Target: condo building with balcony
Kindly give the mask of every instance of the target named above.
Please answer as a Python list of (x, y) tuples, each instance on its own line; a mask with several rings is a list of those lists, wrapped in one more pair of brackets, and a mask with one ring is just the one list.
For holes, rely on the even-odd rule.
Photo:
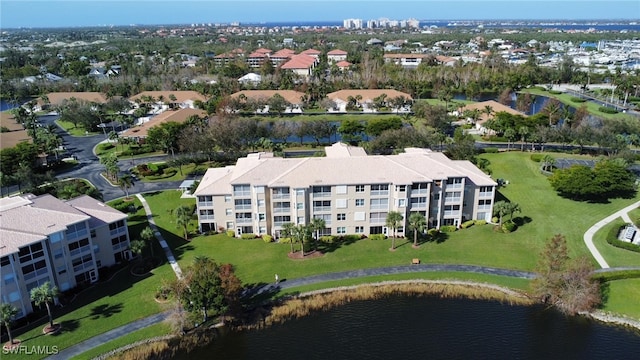
[(33, 311), (33, 304), (30, 298), (30, 290), (47, 282), (63, 291), (97, 282), (99, 278), (98, 269), (118, 263), (130, 257), (127, 215), (104, 204), (88, 196), (83, 196), (67, 201), (60, 200), (50, 195), (35, 196), (31, 194), (0, 199), (0, 291), (1, 301), (15, 306), (18, 310), (17, 318), (23, 317)]
[(202, 232), (233, 230), (237, 236), (247, 233), (259, 235), (268, 234), (278, 237), (284, 223), (307, 224), (314, 218), (323, 218), (327, 227), (320, 234), (332, 235), (355, 234), (369, 235), (389, 232), (385, 224), (388, 211), (397, 211), (404, 215), (404, 223), (396, 232), (399, 236), (404, 234), (410, 212), (419, 212), (427, 218), (429, 228), (438, 228), (445, 225), (457, 226), (466, 220), (477, 219), (490, 220), (497, 183), (470, 162), (451, 160), (443, 154), (426, 149), (410, 148), (397, 155), (367, 155), (363, 148), (337, 143), (325, 148), (327, 157), (291, 158), (274, 157), (272, 153), (255, 153), (239, 159), (236, 165), (209, 169), (195, 192), (199, 227)]

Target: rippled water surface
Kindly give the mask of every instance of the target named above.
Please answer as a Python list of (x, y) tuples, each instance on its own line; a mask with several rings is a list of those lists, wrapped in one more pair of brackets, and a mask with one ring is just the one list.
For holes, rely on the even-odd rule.
[(379, 300), (355, 302), (280, 325), (261, 330), (226, 334), (207, 347), (190, 354), (189, 359), (428, 359), (631, 359), (640, 357), (640, 333), (623, 328), (610, 326), (579, 317), (566, 317), (554, 311), (538, 307), (509, 306), (495, 302), (454, 299), (441, 300), (430, 297), (413, 298), (400, 295)]

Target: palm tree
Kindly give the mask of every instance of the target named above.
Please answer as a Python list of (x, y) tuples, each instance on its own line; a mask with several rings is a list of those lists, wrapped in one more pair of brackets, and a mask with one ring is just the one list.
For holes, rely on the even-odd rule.
[(504, 133), (504, 137), (507, 138), (508, 142), (508, 151), (510, 150), (510, 146), (512, 141), (515, 140), (517, 135), (514, 129), (512, 128), (507, 128)]
[(555, 164), (555, 160), (552, 156), (547, 154), (547, 155), (544, 156), (542, 160), (542, 167), (543, 171), (550, 171)]
[(291, 253), (295, 252), (294, 251), (293, 246), (293, 238), (295, 225), (292, 223), (284, 223), (282, 226), (281, 233), (280, 231), (281, 236), (285, 238), (289, 238), (291, 247)]
[(312, 230), (310, 226), (299, 224), (294, 229), (293, 233), (295, 240), (301, 244), (301, 254), (303, 258), (305, 253), (304, 250), (304, 244), (311, 236), (311, 234)]
[(0, 306), (0, 324), (4, 325), (7, 331), (8, 336), (10, 345), (13, 345), (14, 343), (10, 330), (11, 325), (14, 319), (18, 312), (17, 308), (11, 304), (7, 303), (2, 303)]
[(55, 298), (59, 295), (58, 288), (54, 286), (52, 287), (50, 282), (48, 281), (38, 287), (31, 289), (30, 293), (30, 297), (32, 301), (34, 301), (35, 305), (38, 306), (45, 304), (48, 313), (49, 319), (49, 328), (52, 329), (54, 328), (53, 318), (51, 312), (50, 303), (54, 303)]
[(499, 225), (502, 226), (503, 216), (509, 213), (509, 203), (505, 201), (499, 201), (494, 204), (493, 209), (494, 215), (499, 217)]
[(513, 214), (516, 213), (520, 213), (521, 211), (521, 209), (518, 203), (509, 202), (507, 208), (507, 212), (509, 213), (510, 219), (511, 220), (512, 220)]
[(176, 218), (176, 223), (178, 226), (183, 228), (184, 232), (184, 236), (185, 240), (188, 239), (188, 227), (193, 217), (193, 212), (190, 206), (183, 205), (179, 207), (174, 211)]
[(133, 178), (129, 175), (128, 174), (118, 178), (118, 186), (125, 192), (126, 198), (129, 198), (129, 189), (134, 186)]
[(326, 223), (324, 219), (320, 218), (313, 218), (310, 223), (311, 230), (312, 229), (315, 233), (315, 247), (317, 251), (317, 246), (319, 238), (319, 231), (325, 228), (326, 227)]
[(393, 236), (392, 239), (392, 245), (391, 250), (395, 250), (395, 244), (396, 232), (397, 228), (401, 225), (404, 218), (402, 214), (400, 212), (396, 211), (390, 211), (387, 215), (385, 223), (387, 227), (392, 229)]
[(418, 232), (423, 232), (427, 224), (425, 216), (417, 212), (412, 212), (408, 219), (408, 225), (410, 229), (414, 231), (414, 242), (413, 247), (416, 248), (418, 247), (417, 239), (418, 237)]
[(130, 246), (129, 247), (130, 251), (136, 255), (136, 257), (139, 257), (142, 253), (143, 250), (146, 245), (144, 241), (140, 240), (135, 240), (130, 242)]
[(518, 129), (518, 133), (521, 137), (521, 142), (522, 140), (521, 147), (521, 151), (525, 150), (524, 149), (524, 145), (526, 140), (526, 138), (529, 133), (529, 128), (526, 126), (522, 126)]
[(492, 106), (488, 105), (486, 105), (482, 111), (484, 111), (482, 112), (488, 116), (486, 117), (491, 117), (494, 111)]
[(149, 246), (151, 254), (151, 257), (154, 257), (153, 242), (152, 242), (155, 237), (154, 233), (151, 227), (147, 226), (141, 231), (140, 236)]

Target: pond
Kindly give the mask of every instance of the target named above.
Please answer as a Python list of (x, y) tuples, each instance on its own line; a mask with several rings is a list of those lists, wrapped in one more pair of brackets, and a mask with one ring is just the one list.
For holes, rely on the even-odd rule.
[(640, 351), (640, 333), (624, 328), (606, 325), (581, 317), (567, 317), (553, 310), (541, 307), (511, 306), (497, 302), (462, 299), (441, 299), (433, 297), (410, 297), (402, 295), (393, 295), (379, 300), (358, 301), (265, 329), (225, 334), (211, 344), (185, 356), (184, 359), (209, 359), (213, 354), (222, 359), (439, 359), (616, 359), (631, 358)]

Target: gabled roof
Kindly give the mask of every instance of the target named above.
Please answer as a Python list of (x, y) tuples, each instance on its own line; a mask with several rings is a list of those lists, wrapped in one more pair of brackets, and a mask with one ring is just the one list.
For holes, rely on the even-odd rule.
[(316, 63), (317, 59), (309, 55), (301, 54), (292, 56), (290, 60), (283, 64), (281, 68), (284, 69), (308, 69)]
[(390, 54), (384, 54), (382, 58), (402, 59), (411, 58), (416, 58), (424, 59), (429, 57), (431, 55), (427, 54), (412, 54), (388, 53)]
[(347, 55), (348, 53), (346, 51), (338, 49), (335, 49), (328, 52), (327, 55), (333, 55), (337, 56), (342, 55)]
[(67, 201), (67, 204), (91, 216), (89, 223), (91, 227), (96, 227), (116, 222), (127, 218), (127, 215), (87, 195), (84, 195)]
[(184, 123), (190, 116), (207, 116), (206, 112), (199, 109), (185, 108), (174, 111), (168, 110), (152, 118), (148, 121), (139, 126), (127, 129), (121, 133), (121, 137), (146, 137), (150, 128), (168, 122)]
[[(520, 112), (498, 102), (493, 100), (488, 100), (490, 101), (479, 102), (466, 105), (460, 109), (463, 112), (467, 110), (476, 110), (483, 111), (487, 106), (491, 107), (494, 114), (500, 112), (506, 112), (513, 115), (520, 115), (526, 117), (528, 116), (524, 113)], [(477, 121), (477, 123), (481, 124), (493, 117), (488, 115), (485, 113), (480, 113), (480, 120)]]
[(293, 104), (298, 104), (302, 103), (302, 98), (305, 94), (304, 93), (292, 90), (242, 90), (231, 95), (232, 98), (236, 98), (242, 95), (249, 99), (262, 99), (266, 100), (272, 97), (277, 93), (290, 103)]
[(340, 68), (344, 68), (352, 66), (353, 64), (347, 61), (343, 60), (336, 63), (336, 66)]
[(316, 56), (321, 54), (321, 51), (314, 49), (308, 49), (303, 51), (299, 54), (302, 54), (312, 56)]
[(271, 58), (288, 58), (295, 54), (295, 51), (290, 49), (285, 48), (280, 50), (275, 53), (270, 55)]
[[(52, 92), (47, 94), (46, 94), (49, 101), (49, 104), (54, 106), (61, 105), (65, 100), (68, 101), (73, 98), (77, 100), (81, 100), (89, 102), (93, 102), (103, 104), (108, 101), (106, 95), (98, 92)], [(37, 104), (41, 106), (44, 105), (44, 101), (40, 98), (37, 100)]]
[(412, 100), (412, 97), (407, 93), (402, 92), (392, 89), (352, 89), (350, 90), (342, 90), (327, 94), (327, 97), (333, 100), (337, 100), (348, 101), (349, 97), (357, 97), (358, 95), (362, 96), (361, 102), (374, 101), (372, 100), (376, 98), (383, 94), (387, 94), (387, 99), (396, 98), (402, 96), (409, 100)]
[(268, 56), (268, 54), (256, 51), (248, 55), (248, 58), (267, 58)]
[[(130, 101), (134, 101), (137, 99), (141, 99), (147, 96), (153, 97), (157, 102), (161, 95), (164, 99), (164, 101), (167, 101), (179, 103), (183, 103), (190, 100), (193, 101), (198, 100), (202, 101), (206, 101), (207, 99), (205, 96), (195, 91), (144, 91), (129, 98)], [(170, 100), (172, 94), (176, 97), (175, 101)]]
[(274, 52), (270, 49), (262, 48), (260, 48), (254, 51), (254, 53), (270, 54)]

